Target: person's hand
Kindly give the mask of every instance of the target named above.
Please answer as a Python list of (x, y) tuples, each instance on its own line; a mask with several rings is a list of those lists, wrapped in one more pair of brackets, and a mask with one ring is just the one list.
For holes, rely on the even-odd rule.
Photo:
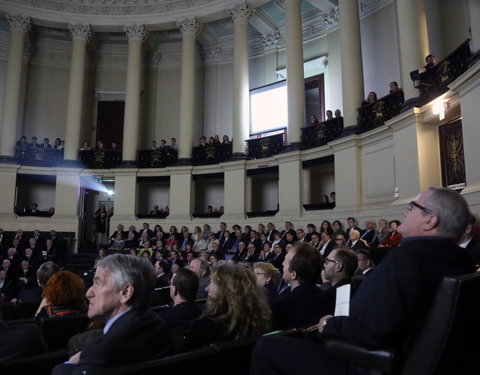
[(319, 332), (322, 333), (326, 324), (328, 323), (326, 322), (334, 316), (331, 315), (326, 315), (322, 317), (319, 322)]
[(78, 364), (80, 360), (81, 352), (82, 351), (78, 352), (72, 356), (70, 358), (68, 362), (76, 364)]

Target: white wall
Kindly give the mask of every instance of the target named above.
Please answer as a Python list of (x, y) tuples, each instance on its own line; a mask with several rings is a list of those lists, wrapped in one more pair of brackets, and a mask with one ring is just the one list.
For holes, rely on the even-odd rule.
[(17, 178), (17, 199), (16, 210), (20, 210), (25, 206), (30, 208), (32, 203), (34, 202), (38, 204), (38, 210), (42, 211), (46, 211), (51, 207), (55, 207), (55, 181), (33, 181), (30, 179)]
[(256, 212), (256, 211), (277, 210), (278, 201), (278, 175), (269, 175), (261, 176), (255, 175), (257, 176), (251, 176), (252, 181), (251, 182), (252, 189), (251, 198), (251, 211)]
[(162, 209), (169, 205), (169, 196), (170, 182), (149, 182), (141, 182), (137, 184), (137, 193), (138, 197), (137, 202), (136, 214), (149, 214), (155, 205), (157, 205)]
[(370, 91), (375, 91), (378, 98), (385, 96), (389, 93), (389, 82), (394, 81), (401, 82), (400, 75), (398, 39), (396, 23), (396, 17), (395, 2), (392, 3), (369, 15), (361, 20), (361, 31), (362, 53), (364, 77), (364, 89), (366, 98)]
[(206, 181), (195, 181), (194, 193), (193, 212), (196, 213), (206, 213), (208, 205), (212, 205), (214, 210), (220, 208), (220, 206), (224, 206), (224, 185), (223, 181), (217, 180), (208, 180)]

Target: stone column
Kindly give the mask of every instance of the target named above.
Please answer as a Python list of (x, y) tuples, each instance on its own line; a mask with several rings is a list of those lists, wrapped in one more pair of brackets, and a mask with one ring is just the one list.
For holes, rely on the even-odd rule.
[(245, 147), (245, 141), (248, 137), (249, 133), (249, 93), (248, 38), (248, 20), (253, 14), (253, 10), (247, 2), (237, 4), (226, 12), (231, 16), (234, 23), (234, 63), (233, 68), (234, 72), (233, 95), (233, 137), (232, 152), (238, 156), (243, 155)]
[(140, 113), (141, 71), (142, 63), (142, 42), (146, 39), (147, 33), (143, 24), (124, 25), (124, 30), (128, 39), (128, 60), (126, 84), (126, 96), (125, 105), (124, 126), (122, 156), (123, 162), (127, 164), (134, 164), (138, 146), (138, 140)]
[(345, 126), (353, 125), (357, 123), (357, 109), (360, 105), (364, 96), (363, 65), (362, 60), (359, 13), (358, 2), (349, 0), (339, 0), (339, 16), (340, 38), (342, 76), (343, 112)]
[(31, 28), (31, 18), (18, 15), (13, 15), (7, 14), (6, 16), (10, 29), (10, 36), (8, 57), (6, 74), (5, 91), (1, 128), (0, 135), (0, 156), (15, 157), (15, 149), (17, 132), (18, 108), (20, 99), (23, 51), (25, 35)]
[(306, 120), (305, 111), (305, 92), (304, 81), (302, 27), (301, 10), (301, 0), (286, 0), (286, 54), (288, 109), (288, 143), (298, 143), (301, 138), (301, 130), (305, 125)]
[(425, 64), (424, 59), (429, 52), (429, 47), (426, 18), (424, 6), (424, 0), (398, 0), (396, 4), (399, 41), (402, 84), (406, 100), (414, 97), (418, 97), (419, 93), (417, 89), (414, 88), (413, 83), (410, 77), (410, 72)]
[(201, 23), (194, 17), (192, 18), (185, 18), (177, 22), (177, 26), (182, 34), (182, 58), (181, 75), (180, 98), (180, 105), (179, 159), (188, 160), (191, 158), (193, 143), (193, 139), (195, 119), (194, 115), (195, 113), (195, 51), (196, 37), (201, 29)]
[(92, 33), (90, 25), (80, 24), (69, 24), (68, 27), (73, 39), (68, 95), (66, 127), (64, 160), (77, 160), (81, 140), (80, 137), (82, 124), (84, 79), (85, 69), (86, 45), (90, 38)]

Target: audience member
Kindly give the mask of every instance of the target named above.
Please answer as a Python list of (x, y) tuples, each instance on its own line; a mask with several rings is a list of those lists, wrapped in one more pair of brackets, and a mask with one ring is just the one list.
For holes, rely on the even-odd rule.
[(193, 321), (201, 316), (202, 310), (200, 305), (195, 303), (196, 296), (199, 284), (199, 280), (194, 271), (186, 268), (182, 268), (177, 271), (171, 280), (170, 295), (174, 305), (169, 309), (159, 311), (159, 315), (165, 322), (170, 332), (188, 329)]
[(42, 294), (43, 299), (39, 307), (35, 316), (36, 318), (60, 316), (73, 315), (81, 314), (86, 311), (85, 290), (83, 279), (70, 271), (58, 271), (51, 276)]
[(253, 265), (254, 272), (256, 279), (257, 285), (261, 287), (267, 298), (270, 307), (271, 309), (278, 296), (277, 281), (280, 277), (280, 273), (272, 264), (264, 262), (258, 262)]
[(355, 272), (355, 274), (363, 275), (367, 277), (371, 275), (374, 269), (374, 264), (372, 256), (370, 252), (366, 249), (359, 249), (356, 251), (358, 264), (357, 265), (357, 269)]
[(400, 225), (400, 221), (396, 220), (392, 220), (389, 224), (391, 229), (390, 231), (385, 238), (383, 242), (378, 245), (378, 247), (391, 248), (395, 247), (399, 245), (402, 238), (402, 234), (398, 232), (398, 228)]
[(242, 265), (229, 262), (224, 262), (216, 266), (213, 270), (211, 283), (208, 288), (208, 296), (206, 308), (201, 318), (193, 323), (191, 331), (186, 335), (189, 349), (197, 348), (215, 342), (237, 339), (244, 337), (257, 336), (267, 332), (270, 327), (270, 311), (266, 297), (256, 282), (255, 276), (251, 270)]
[(209, 262), (205, 259), (200, 257), (193, 259), (190, 263), (189, 268), (196, 273), (199, 279), (199, 285), (196, 296), (196, 299), (203, 299), (207, 298), (208, 293), (206, 289), (210, 284), (211, 280), (210, 273), (210, 267)]
[(307, 244), (303, 243), (295, 246), (286, 254), (283, 264), (283, 280), (289, 286), (280, 293), (272, 308), (273, 329), (284, 329), (294, 327), (302, 327), (316, 323), (320, 319), (319, 312), (321, 311), (322, 297), (322, 293), (320, 289), (316, 284), (321, 280), (321, 273), (323, 261), (321, 256), (317, 250)]
[(479, 242), (477, 238), (473, 237), (472, 232), (476, 221), (476, 217), (470, 212), (468, 224), (465, 232), (462, 238), (458, 241), (459, 246), (466, 249), (472, 258), (472, 259), (477, 266), (480, 266), (480, 246)]
[(72, 356), (66, 364), (57, 365), (51, 374), (58, 375), (69, 374), (93, 369), (113, 367), (157, 358), (170, 354), (171, 346), (165, 323), (149, 308), (155, 277), (155, 271), (151, 263), (141, 258), (122, 254), (114, 254), (107, 257), (99, 263), (95, 274), (93, 286), (88, 290), (86, 295), (89, 300), (88, 315), (90, 319), (98, 316), (103, 317), (107, 320), (104, 330), (104, 335), (86, 345), (82, 351)]

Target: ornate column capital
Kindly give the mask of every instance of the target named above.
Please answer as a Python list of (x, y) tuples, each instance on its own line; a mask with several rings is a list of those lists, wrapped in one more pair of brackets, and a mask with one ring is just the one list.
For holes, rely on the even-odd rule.
[(157, 65), (160, 61), (162, 56), (160, 50), (156, 49), (158, 50), (156, 50), (150, 54), (150, 60), (152, 64)]
[(264, 48), (265, 51), (268, 51), (277, 48), (277, 47), (280, 43), (281, 35), (279, 30), (275, 30), (272, 34), (264, 35), (262, 35), (262, 44)]
[(190, 18), (184, 17), (186, 18), (181, 19), (176, 22), (177, 27), (182, 34), (183, 35), (192, 35), (197, 36), (201, 30), (202, 26), (201, 22), (195, 17)]
[(235, 4), (232, 9), (229, 9), (226, 11), (228, 15), (232, 17), (233, 22), (248, 22), (248, 21), (255, 12), (255, 11), (246, 1)]
[(218, 62), (222, 53), (221, 47), (219, 45), (215, 45), (217, 46), (203, 48), (202, 51), (202, 55), (206, 63), (207, 62)]
[(123, 29), (129, 41), (137, 41), (144, 42), (148, 35), (148, 33), (145, 29), (145, 26), (142, 24), (132, 24), (128, 25), (124, 25)]
[(68, 24), (68, 28), (69, 30), (73, 40), (84, 40), (89, 41), (92, 35), (92, 29), (90, 25), (88, 24)]
[(25, 33), (30, 31), (32, 23), (32, 21), (31, 17), (26, 17), (16, 14), (6, 14), (6, 18), (9, 25), (11, 31), (18, 31), (23, 32)]

